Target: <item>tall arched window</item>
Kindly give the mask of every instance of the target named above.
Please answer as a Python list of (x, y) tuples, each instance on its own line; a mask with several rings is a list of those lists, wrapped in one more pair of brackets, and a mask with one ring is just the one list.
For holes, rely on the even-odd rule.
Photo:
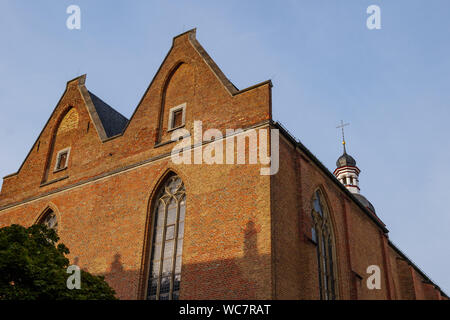
[(151, 250), (151, 256), (147, 298), (151, 300), (177, 300), (179, 297), (179, 293), (181, 277), (181, 271), (183, 240), (184, 230), (185, 206), (185, 189), (182, 181), (177, 175), (172, 175), (166, 180), (158, 194), (154, 208)]
[(54, 229), (56, 232), (58, 227), (58, 222), (57, 217), (53, 210), (51, 209), (47, 209), (47, 210), (42, 216), (38, 222), (38, 224), (42, 224), (47, 226), (50, 229)]
[(312, 217), (313, 221), (312, 236), (316, 244), (317, 250), (318, 266), (319, 280), (320, 298), (323, 300), (333, 300), (337, 298), (336, 277), (335, 251), (334, 246), (334, 236), (332, 222), (328, 208), (320, 190), (317, 190), (314, 194), (312, 202)]

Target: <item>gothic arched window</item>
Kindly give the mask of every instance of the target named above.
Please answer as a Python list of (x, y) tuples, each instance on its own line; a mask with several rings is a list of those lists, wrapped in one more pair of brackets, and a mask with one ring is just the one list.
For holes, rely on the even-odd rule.
[(319, 279), (320, 298), (323, 300), (333, 300), (337, 298), (336, 270), (333, 227), (329, 211), (320, 189), (314, 193), (312, 203), (312, 217), (313, 221), (312, 236), (317, 248), (318, 267)]
[(154, 207), (150, 265), (147, 298), (151, 300), (177, 300), (179, 297), (179, 293), (181, 277), (181, 270), (184, 226), (185, 210), (186, 206), (185, 201), (185, 189), (182, 181), (177, 175), (173, 175), (168, 178), (159, 192)]
[(56, 231), (58, 226), (58, 222), (57, 217), (53, 210), (52, 209), (48, 209), (43, 215), (41, 218), (38, 223), (44, 225), (46, 225), (49, 229), (53, 229)]

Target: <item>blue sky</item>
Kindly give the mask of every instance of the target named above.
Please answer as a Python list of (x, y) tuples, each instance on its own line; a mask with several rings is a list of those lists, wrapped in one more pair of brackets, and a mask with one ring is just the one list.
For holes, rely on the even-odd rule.
[[(347, 152), (354, 156), (362, 172), (360, 176), (361, 191), (373, 204), (390, 231), (390, 238), (450, 295), (450, 213), (446, 201), (450, 194), (450, 34), (450, 1), (385, 0), (257, 1), (34, 1), (0, 0), (0, 134), (0, 177), (16, 172), (51, 113), (64, 90), (66, 81), (87, 72), (87, 88), (129, 118), (170, 47), (173, 36), (195, 27), (199, 41), (233, 83), (241, 89), (268, 79), (273, 81), (273, 114), (333, 172), (336, 160), (341, 153), (340, 134), (336, 127), (341, 119), (352, 124), (346, 128)], [(66, 9), (71, 3), (81, 7), (81, 30), (67, 30), (66, 25)], [(381, 7), (381, 30), (368, 30), (366, 26), (366, 8), (373, 3)]]

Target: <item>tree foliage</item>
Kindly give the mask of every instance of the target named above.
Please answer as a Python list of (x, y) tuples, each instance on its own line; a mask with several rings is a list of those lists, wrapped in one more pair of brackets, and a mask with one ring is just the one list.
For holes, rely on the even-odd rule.
[(107, 283), (102, 276), (95, 276), (81, 269), (81, 289), (67, 289), (67, 280), (70, 275), (67, 271), (69, 260), (65, 255), (69, 253), (69, 249), (63, 244), (58, 242), (59, 238), (56, 232), (43, 225), (34, 225), (28, 228), (18, 225), (12, 225), (0, 229), (0, 300), (35, 300), (39, 299), (54, 300), (61, 300), (74, 299), (78, 300), (97, 299), (109, 300), (114, 298), (115, 292)]

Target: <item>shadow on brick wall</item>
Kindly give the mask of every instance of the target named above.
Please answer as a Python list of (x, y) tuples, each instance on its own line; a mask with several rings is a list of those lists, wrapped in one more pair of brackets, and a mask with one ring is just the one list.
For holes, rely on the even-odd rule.
[[(258, 254), (257, 241), (258, 231), (253, 221), (249, 221), (244, 231), (243, 256), (235, 258), (225, 258), (182, 265), (181, 290), (181, 299), (269, 299), (271, 294), (270, 256)], [(126, 270), (121, 261), (122, 255), (116, 252), (108, 272), (104, 275), (109, 284), (115, 289), (119, 299), (137, 299), (140, 274), (140, 270)]]

